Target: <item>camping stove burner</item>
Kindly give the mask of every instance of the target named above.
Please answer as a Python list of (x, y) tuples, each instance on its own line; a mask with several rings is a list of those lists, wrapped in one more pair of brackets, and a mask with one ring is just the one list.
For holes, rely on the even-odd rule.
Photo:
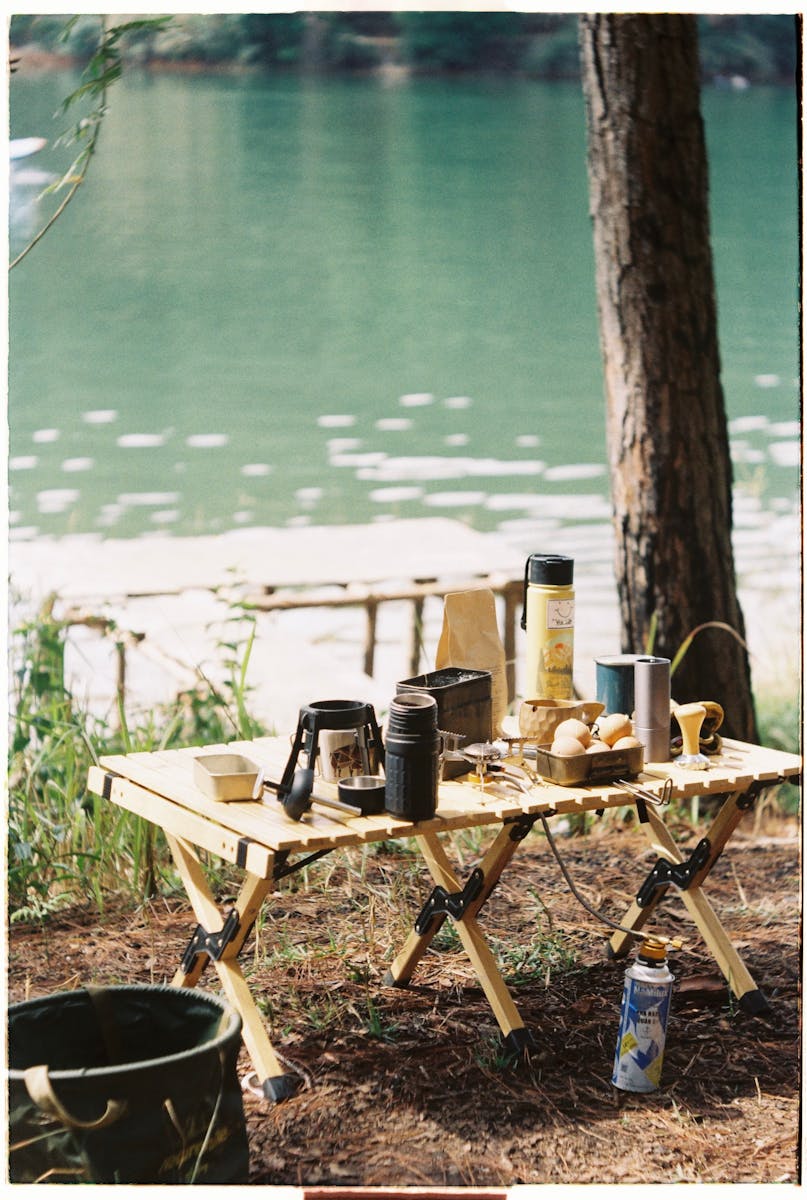
[(463, 757), (475, 767), (480, 786), (484, 789), (487, 773), (490, 767), (499, 762), (503, 755), (502, 748), (491, 742), (479, 742), (462, 748), (459, 752)]
[(470, 761), (475, 764), (486, 765), (490, 763), (499, 761), (503, 755), (503, 749), (495, 743), (491, 742), (481, 742), (470, 745), (461, 749), (460, 753)]
[(507, 747), (496, 742), (474, 743), (458, 752), (474, 765), (479, 782), (479, 786), (483, 791), (488, 783), (494, 783), (509, 787), (523, 794), (529, 795), (532, 788), (538, 781), (534, 775), (525, 768), (501, 761), (507, 753)]

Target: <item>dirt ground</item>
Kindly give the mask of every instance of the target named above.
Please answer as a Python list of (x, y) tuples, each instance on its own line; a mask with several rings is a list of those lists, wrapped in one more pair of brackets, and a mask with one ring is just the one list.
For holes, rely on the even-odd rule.
[[(772, 1008), (766, 1017), (741, 1012), (676, 893), (668, 893), (651, 928), (685, 941), (670, 961), (676, 980), (660, 1090), (646, 1096), (617, 1092), (610, 1081), (625, 963), (605, 955), (607, 932), (571, 895), (543, 838), (534, 832), (524, 841), (480, 919), (537, 1047), (525, 1062), (505, 1063), (496, 1022), (451, 926), (446, 925), (407, 990), (384, 987), (383, 972), (431, 887), (406, 842), (332, 855), (282, 884), (241, 957), (282, 1061), (301, 1083), (295, 1095), (276, 1106), (245, 1091), (252, 1183), (312, 1187), (496, 1187), (549, 1183), (800, 1183), (800, 833), (795, 823), (748, 815), (708, 879), (706, 894)], [(103, 915), (71, 910), (42, 926), (11, 926), (8, 969), (10, 1001), (96, 983), (167, 983), (196, 922), (178, 894), (135, 909), (111, 901)], [(653, 863), (640, 832), (603, 822), (586, 835), (559, 840), (567, 867), (587, 902), (619, 920)], [(481, 849), (458, 839), (455, 846), (467, 875)], [(703, 832), (678, 830), (678, 841), (691, 848)], [(201, 983), (217, 992), (212, 971)], [(251, 1070), (242, 1050), (241, 1074)]]

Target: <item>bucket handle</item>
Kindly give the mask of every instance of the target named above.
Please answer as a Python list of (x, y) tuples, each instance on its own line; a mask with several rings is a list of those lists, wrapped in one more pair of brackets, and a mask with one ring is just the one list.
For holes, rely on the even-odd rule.
[(85, 1121), (72, 1116), (63, 1105), (54, 1092), (47, 1064), (41, 1064), (26, 1069), (23, 1076), (28, 1095), (40, 1110), (58, 1119), (71, 1130), (96, 1131), (111, 1125), (123, 1115), (127, 1108), (126, 1101), (108, 1100), (103, 1114), (95, 1120)]

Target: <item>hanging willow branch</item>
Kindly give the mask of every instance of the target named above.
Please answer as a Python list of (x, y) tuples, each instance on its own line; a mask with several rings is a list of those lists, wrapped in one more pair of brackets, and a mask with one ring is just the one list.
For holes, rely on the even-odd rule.
[[(88, 97), (97, 102), (89, 114), (81, 118), (74, 127), (59, 138), (56, 145), (69, 145), (80, 144), (82, 148), (65, 174), (42, 192), (42, 196), (56, 193), (67, 187), (68, 191), (50, 218), (9, 265), (9, 271), (17, 266), (38, 243), (64, 212), (85, 179), (93, 156), (97, 148), (103, 121), (107, 111), (107, 95), (109, 87), (122, 75), (122, 61), (121, 40), (125, 35), (141, 31), (162, 29), (171, 21), (171, 17), (150, 18), (128, 22), (108, 28), (106, 16), (101, 16), (98, 47), (83, 72), (81, 85), (63, 101), (57, 115), (64, 115), (78, 102)], [(60, 39), (66, 40), (78, 18), (74, 17), (68, 21)]]

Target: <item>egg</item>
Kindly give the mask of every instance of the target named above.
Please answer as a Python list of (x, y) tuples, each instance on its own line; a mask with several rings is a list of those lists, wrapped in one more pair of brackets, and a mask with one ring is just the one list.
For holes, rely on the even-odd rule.
[(586, 754), (593, 754), (609, 752), (611, 748), (606, 743), (594, 738), (586, 748)]
[(612, 748), (615, 750), (625, 750), (640, 747), (642, 744), (637, 738), (631, 735), (627, 735), (620, 738), (614, 743)]
[(550, 752), (554, 755), (564, 757), (573, 756), (585, 753), (585, 748), (580, 741), (575, 738), (569, 737), (556, 737), (552, 743)]
[(615, 713), (601, 718), (598, 722), (598, 731), (600, 739), (612, 747), (620, 737), (629, 736), (633, 733), (631, 720), (627, 715)]
[(591, 731), (585, 723), (578, 719), (572, 718), (568, 718), (559, 724), (555, 731), (555, 739), (569, 737), (578, 740), (585, 749), (588, 746), (592, 739)]

